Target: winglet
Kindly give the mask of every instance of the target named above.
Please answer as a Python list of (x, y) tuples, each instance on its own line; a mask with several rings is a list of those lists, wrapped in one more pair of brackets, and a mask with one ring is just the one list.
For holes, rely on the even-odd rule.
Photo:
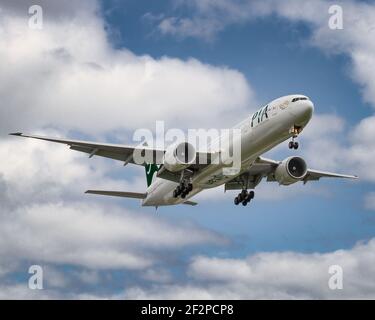
[(21, 132), (17, 132), (15, 133), (9, 133), (9, 135), (16, 136), (21, 136), (24, 134)]

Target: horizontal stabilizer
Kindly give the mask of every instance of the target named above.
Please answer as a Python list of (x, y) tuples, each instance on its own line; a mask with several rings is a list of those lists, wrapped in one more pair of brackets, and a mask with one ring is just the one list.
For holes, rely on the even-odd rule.
[(147, 194), (145, 193), (126, 192), (116, 191), (112, 191), (94, 190), (88, 190), (84, 193), (88, 194), (92, 194), (109, 196), (113, 196), (129, 198), (144, 199), (146, 198)]

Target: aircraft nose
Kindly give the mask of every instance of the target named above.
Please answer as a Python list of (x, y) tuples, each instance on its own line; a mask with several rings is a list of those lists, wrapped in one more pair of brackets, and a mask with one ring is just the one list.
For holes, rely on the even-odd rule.
[(296, 103), (290, 111), (294, 115), (296, 123), (306, 123), (311, 119), (314, 109), (314, 105), (312, 101), (308, 100), (304, 100)]
[(312, 101), (308, 100), (306, 101), (302, 101), (304, 102), (302, 108), (303, 106), (304, 112), (307, 116), (311, 117), (314, 110), (314, 105)]

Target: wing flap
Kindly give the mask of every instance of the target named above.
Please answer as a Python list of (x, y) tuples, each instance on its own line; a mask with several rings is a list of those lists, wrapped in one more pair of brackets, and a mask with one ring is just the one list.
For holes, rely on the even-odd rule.
[[(70, 148), (71, 150), (83, 152), (91, 155), (89, 156), (92, 157), (92, 155), (104, 157), (125, 162), (131, 155), (131, 153), (126, 153), (124, 152), (123, 154), (111, 151), (94, 149), (86, 147), (72, 145)], [(94, 150), (96, 152), (93, 154)]]

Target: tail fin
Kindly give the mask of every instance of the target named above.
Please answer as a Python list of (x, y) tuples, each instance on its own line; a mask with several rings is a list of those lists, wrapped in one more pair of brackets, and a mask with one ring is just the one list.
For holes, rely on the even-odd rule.
[(159, 169), (161, 167), (155, 164), (145, 164), (145, 168), (147, 183), (147, 187), (149, 187), (152, 183), (154, 179), (155, 175)]

